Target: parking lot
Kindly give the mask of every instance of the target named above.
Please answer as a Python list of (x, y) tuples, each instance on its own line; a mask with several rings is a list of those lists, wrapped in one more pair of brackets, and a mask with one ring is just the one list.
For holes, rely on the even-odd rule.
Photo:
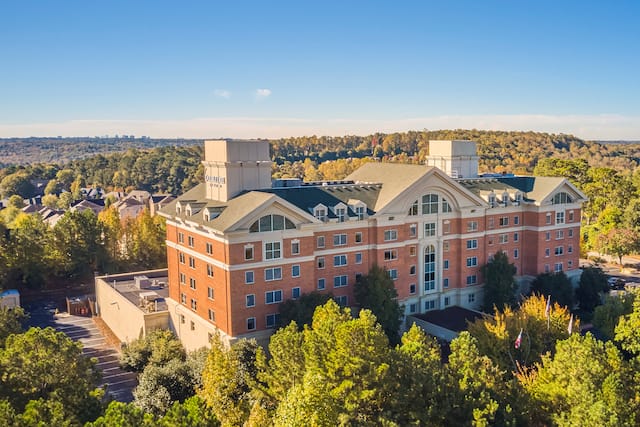
[(128, 372), (121, 370), (118, 363), (119, 353), (113, 346), (109, 344), (94, 322), (90, 317), (70, 315), (66, 313), (56, 314), (55, 309), (57, 305), (52, 303), (43, 303), (35, 304), (28, 308), (31, 314), (30, 321), (30, 326), (46, 327), (50, 326), (66, 334), (72, 339), (83, 344), (83, 354), (97, 359), (97, 366), (102, 372), (102, 378), (100, 386), (106, 386), (107, 393), (116, 401), (129, 402), (133, 400), (132, 391), (137, 384), (136, 373)]

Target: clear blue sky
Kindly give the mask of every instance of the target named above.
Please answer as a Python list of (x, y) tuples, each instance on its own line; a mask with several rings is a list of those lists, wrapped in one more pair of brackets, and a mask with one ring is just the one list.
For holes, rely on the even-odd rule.
[(39, 135), (83, 135), (124, 134), (197, 137), (266, 137), (314, 134), (338, 135), (413, 129), (470, 128), (514, 129), (572, 133), (585, 138), (612, 139), (640, 139), (640, 1), (388, 1), (288, 1), (63, 1), (3, 1), (0, 18), (0, 137)]

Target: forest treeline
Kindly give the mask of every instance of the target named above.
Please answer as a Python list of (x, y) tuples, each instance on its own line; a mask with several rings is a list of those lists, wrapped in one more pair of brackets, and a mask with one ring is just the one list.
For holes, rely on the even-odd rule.
[[(636, 250), (640, 242), (632, 238), (640, 229), (640, 180), (638, 165), (640, 158), (640, 144), (603, 144), (585, 141), (571, 135), (530, 132), (461, 130), (423, 131), (400, 133), (334, 137), (297, 137), (270, 141), (274, 178), (295, 177), (308, 181), (342, 179), (365, 162), (378, 160), (394, 162), (422, 163), (428, 153), (428, 140), (451, 139), (473, 140), (478, 142), (479, 168), (480, 172), (502, 172), (567, 177), (589, 197), (584, 209), (583, 249), (598, 250), (616, 255)], [(35, 183), (40, 182), (46, 195), (69, 191), (77, 196), (81, 187), (100, 187), (107, 191), (139, 189), (155, 193), (181, 194), (201, 182), (203, 173), (203, 145), (199, 143), (195, 145), (169, 146), (151, 149), (131, 149), (115, 154), (100, 154), (62, 164), (38, 163), (0, 168), (0, 199), (16, 194), (27, 199), (35, 194)]]

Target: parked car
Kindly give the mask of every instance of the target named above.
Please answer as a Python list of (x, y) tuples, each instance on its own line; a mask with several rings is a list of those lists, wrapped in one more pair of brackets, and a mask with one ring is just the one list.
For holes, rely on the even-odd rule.
[(625, 288), (625, 280), (617, 277), (609, 277), (608, 282), (610, 289), (619, 290), (624, 290)]

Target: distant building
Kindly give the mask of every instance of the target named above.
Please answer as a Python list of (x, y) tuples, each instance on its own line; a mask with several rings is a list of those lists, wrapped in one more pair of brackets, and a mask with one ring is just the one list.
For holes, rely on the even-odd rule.
[(579, 274), (578, 265), (581, 206), (587, 197), (566, 179), (527, 176), (479, 177), (475, 142), (465, 141), (431, 141), (427, 166), (369, 162), (342, 181), (318, 183), (278, 182), (272, 187), (268, 141), (215, 140), (205, 142), (204, 182), (171, 202), (159, 212), (167, 219), (168, 276), (169, 296), (166, 300), (171, 325), (189, 350), (207, 345), (212, 334), (218, 333), (228, 342), (245, 336), (266, 340), (278, 323), (279, 303), (313, 291), (332, 293), (339, 305), (353, 305), (353, 286), (358, 275), (367, 273), (374, 263), (384, 267), (392, 277), (407, 315), (456, 306), (476, 310), (482, 302), (484, 279), (480, 270), (497, 251), (504, 251), (517, 268), (517, 278), (523, 289), (540, 272), (564, 271), (571, 277)]
[(70, 211), (82, 212), (86, 210), (91, 210), (96, 216), (105, 209), (104, 200), (100, 199), (93, 200), (81, 200), (74, 204), (70, 207)]

